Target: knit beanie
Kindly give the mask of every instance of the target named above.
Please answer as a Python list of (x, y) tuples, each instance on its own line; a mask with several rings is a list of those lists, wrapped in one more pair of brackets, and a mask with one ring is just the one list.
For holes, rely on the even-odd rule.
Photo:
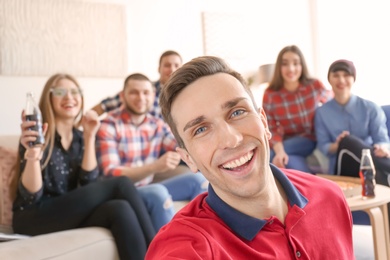
[(342, 59), (334, 61), (334, 62), (330, 65), (328, 73), (328, 79), (329, 81), (329, 76), (331, 72), (336, 72), (341, 70), (346, 72), (354, 77), (354, 81), (356, 81), (356, 70), (354, 65), (351, 61), (343, 59)]

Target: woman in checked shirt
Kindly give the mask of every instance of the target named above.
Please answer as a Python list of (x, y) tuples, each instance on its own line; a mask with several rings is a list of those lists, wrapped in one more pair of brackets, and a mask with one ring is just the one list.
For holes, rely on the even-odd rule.
[(332, 92), (328, 90), (324, 87), (323, 83), (316, 79), (310, 77), (304, 57), (300, 49), (294, 45), (283, 47), (279, 53), (276, 62), (273, 78), (264, 93), (262, 103), (267, 116), (269, 128), (272, 134), (270, 141), (270, 161), (278, 167), (295, 169), (307, 172), (312, 172), (306, 163), (306, 157), (312, 153), (316, 146), (316, 142), (313, 123), (315, 111), (321, 104), (327, 102), (332, 96)]

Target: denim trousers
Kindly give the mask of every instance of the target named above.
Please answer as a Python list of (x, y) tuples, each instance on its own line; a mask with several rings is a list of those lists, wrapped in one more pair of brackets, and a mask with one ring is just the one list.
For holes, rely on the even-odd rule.
[(137, 187), (138, 191), (146, 206), (154, 226), (157, 231), (171, 220), (175, 213), (175, 210), (172, 201), (191, 200), (201, 193), (207, 191), (208, 182), (200, 172), (195, 173), (189, 172), (188, 173), (184, 173), (174, 177), (170, 178), (159, 183), (154, 183), (143, 186)]
[[(292, 137), (287, 139), (283, 141), (284, 151), (288, 154), (289, 158), (286, 168), (299, 170), (304, 172), (311, 173), (311, 171), (307, 164), (306, 159), (314, 150), (317, 142), (305, 137), (298, 136)], [(270, 163), (276, 154), (271, 148), (270, 155)]]

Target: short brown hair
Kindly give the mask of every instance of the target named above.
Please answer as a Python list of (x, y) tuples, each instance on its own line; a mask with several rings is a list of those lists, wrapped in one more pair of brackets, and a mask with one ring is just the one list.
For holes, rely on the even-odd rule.
[(172, 104), (181, 91), (190, 84), (203, 77), (213, 75), (219, 73), (226, 73), (236, 78), (241, 83), (245, 90), (249, 95), (256, 109), (258, 109), (252, 93), (246, 83), (243, 77), (238, 72), (231, 69), (227, 63), (221, 58), (213, 56), (202, 56), (193, 59), (174, 72), (164, 88), (162, 88), (159, 102), (164, 119), (170, 127), (180, 147), (185, 148), (184, 142), (179, 135), (176, 125), (171, 114)]
[[(135, 73), (130, 75), (125, 79), (124, 83), (123, 90), (125, 90), (126, 86), (128, 82), (128, 81), (133, 80), (147, 81), (151, 83), (151, 82), (148, 77), (143, 74), (139, 73)], [(154, 88), (154, 84), (152, 84), (153, 86)]]
[(159, 66), (160, 68), (163, 58), (169, 56), (174, 55), (179, 57), (182, 62), (182, 58), (181, 55), (177, 52), (173, 50), (169, 50), (165, 51), (165, 52), (161, 54), (159, 61)]

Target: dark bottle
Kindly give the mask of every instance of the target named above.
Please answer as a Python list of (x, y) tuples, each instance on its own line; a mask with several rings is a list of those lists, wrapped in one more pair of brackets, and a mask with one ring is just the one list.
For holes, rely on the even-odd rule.
[(362, 196), (365, 197), (375, 197), (375, 184), (376, 186), (375, 176), (376, 172), (374, 164), (371, 156), (370, 149), (363, 149), (361, 158), (359, 175), (361, 180), (362, 186)]
[(45, 139), (43, 134), (42, 123), (42, 117), (41, 112), (35, 100), (32, 92), (28, 92), (27, 94), (26, 105), (25, 111), (26, 121), (35, 121), (36, 125), (30, 128), (30, 130), (38, 131), (38, 135), (35, 141), (29, 143), (30, 147), (39, 145), (43, 145), (45, 143)]

